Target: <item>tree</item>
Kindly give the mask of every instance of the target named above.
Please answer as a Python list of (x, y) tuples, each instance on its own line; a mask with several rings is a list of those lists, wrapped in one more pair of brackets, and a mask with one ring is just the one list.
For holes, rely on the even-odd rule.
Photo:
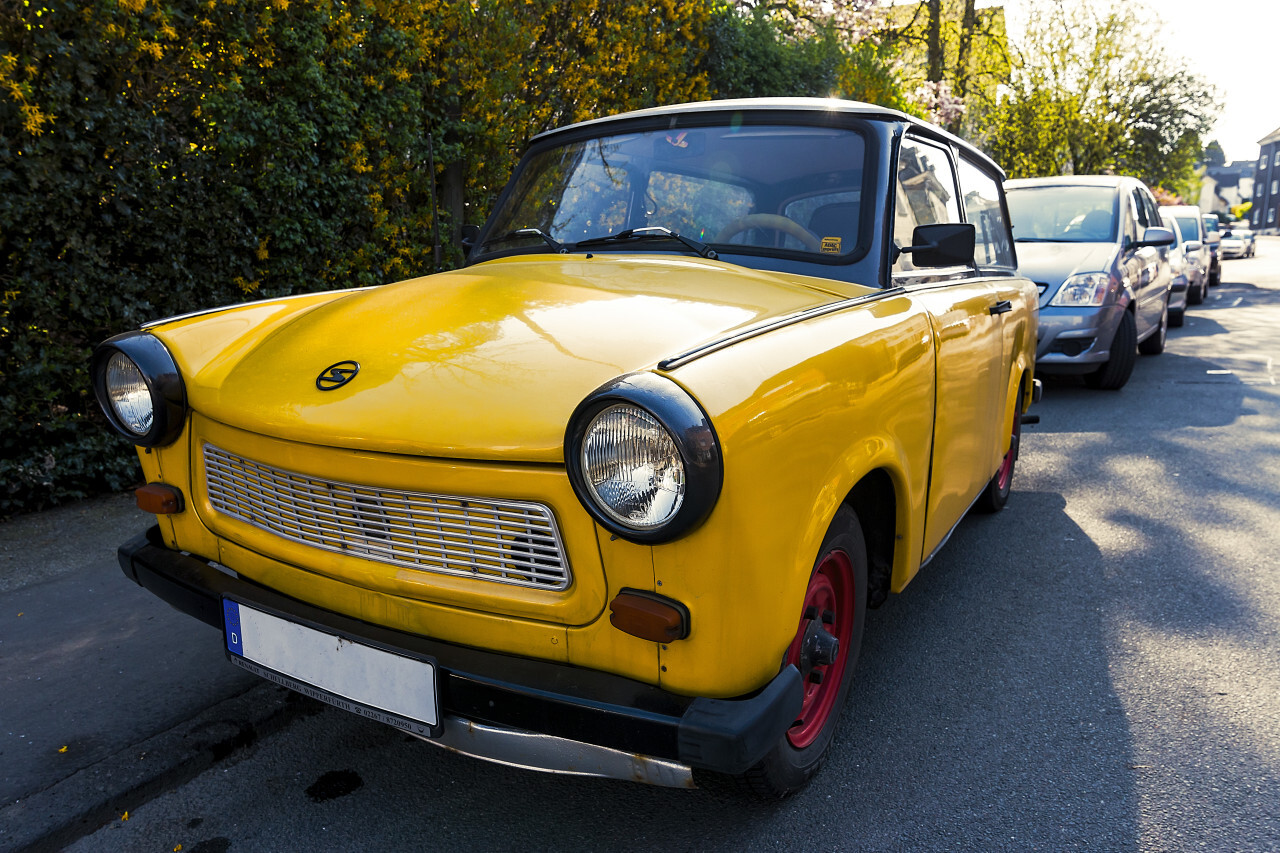
[(1006, 92), (991, 113), (983, 142), (989, 153), (1015, 177), (1063, 174), (1118, 173), (1138, 176), (1152, 186), (1166, 184), (1173, 188), (1190, 181), (1197, 154), (1214, 114), (1213, 90), (1200, 79), (1186, 72), (1165, 53), (1154, 27), (1141, 19), (1131, 6), (1095, 6), (1086, 1), (1071, 4), (1062, 0), (1040, 0), (1029, 13), (1025, 37), (1014, 47), (1012, 72)]
[(1205, 147), (1201, 155), (1201, 162), (1210, 167), (1220, 167), (1226, 164), (1226, 154), (1217, 140), (1212, 140)]
[(971, 137), (996, 98), (997, 91), (1007, 78), (1009, 69), (1004, 9), (998, 6), (978, 9), (975, 0), (924, 0), (913, 5), (894, 5), (883, 8), (876, 21), (875, 38), (896, 54), (903, 88), (909, 93), (916, 112), (958, 134)]

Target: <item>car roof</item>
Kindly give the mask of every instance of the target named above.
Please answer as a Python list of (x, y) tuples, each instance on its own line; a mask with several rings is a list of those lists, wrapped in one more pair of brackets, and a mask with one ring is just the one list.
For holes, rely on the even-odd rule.
[(998, 172), (1003, 180), (1004, 170), (988, 156), (970, 143), (939, 127), (897, 110), (862, 102), (832, 98), (782, 98), (772, 97), (714, 100), (648, 108), (585, 121), (544, 132), (533, 137), (532, 142), (539, 142), (558, 135), (575, 133), (586, 128), (655, 117), (702, 114), (721, 112), (776, 112), (780, 114), (802, 112), (834, 112), (862, 117), (871, 120), (884, 120), (904, 123), (940, 140), (948, 142), (963, 150), (968, 155)]
[(1015, 179), (1005, 182), (1005, 189), (1014, 189), (1024, 187), (1063, 186), (1092, 186), (1117, 188), (1141, 183), (1138, 179), (1126, 176), (1096, 175), (1076, 175), (1072, 176), (1058, 176)]

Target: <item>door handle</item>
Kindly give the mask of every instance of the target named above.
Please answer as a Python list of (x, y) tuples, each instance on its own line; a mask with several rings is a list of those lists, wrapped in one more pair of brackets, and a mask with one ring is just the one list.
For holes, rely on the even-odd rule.
[(1013, 307), (1011, 302), (1007, 300), (1000, 300), (988, 309), (991, 315), (997, 315), (1007, 313), (1013, 310)]

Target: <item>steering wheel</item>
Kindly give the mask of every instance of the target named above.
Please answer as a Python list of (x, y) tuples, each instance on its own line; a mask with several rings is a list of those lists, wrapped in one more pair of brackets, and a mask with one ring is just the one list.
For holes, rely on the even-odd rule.
[(738, 233), (755, 228), (764, 228), (782, 232), (797, 239), (809, 250), (815, 252), (821, 251), (821, 240), (805, 227), (785, 216), (773, 214), (749, 214), (727, 224), (715, 237), (713, 242), (726, 242)]

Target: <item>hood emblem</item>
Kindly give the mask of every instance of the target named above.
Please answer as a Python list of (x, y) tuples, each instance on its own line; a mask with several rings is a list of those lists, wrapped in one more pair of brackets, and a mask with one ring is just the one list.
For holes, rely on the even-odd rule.
[(316, 379), (316, 387), (322, 391), (334, 390), (348, 383), (359, 372), (360, 366), (357, 362), (348, 360), (336, 363), (326, 368)]

